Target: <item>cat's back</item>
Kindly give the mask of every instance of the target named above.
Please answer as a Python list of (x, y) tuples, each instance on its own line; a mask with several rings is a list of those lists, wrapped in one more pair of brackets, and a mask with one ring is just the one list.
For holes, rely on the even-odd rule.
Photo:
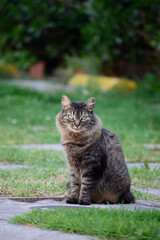
[(121, 144), (119, 139), (115, 133), (103, 128), (102, 131), (102, 143), (103, 145), (106, 149), (107, 153), (107, 157), (108, 161), (111, 161), (113, 165), (115, 161), (116, 162), (124, 162), (124, 158)]
[(117, 148), (122, 149), (121, 144), (118, 137), (117, 137), (116, 133), (110, 131), (106, 129), (102, 128), (101, 133), (102, 131), (102, 138), (105, 143), (106, 143), (109, 148), (110, 148), (112, 147), (117, 149), (117, 150), (119, 149)]

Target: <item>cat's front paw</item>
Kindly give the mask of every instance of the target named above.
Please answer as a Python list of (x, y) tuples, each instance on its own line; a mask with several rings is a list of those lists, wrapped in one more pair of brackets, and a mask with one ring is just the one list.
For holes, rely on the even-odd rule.
[(82, 199), (79, 199), (79, 204), (82, 205), (90, 205), (91, 204), (91, 200), (87, 198), (88, 199), (84, 198), (80, 198)]
[(78, 197), (74, 196), (75, 195), (71, 195), (66, 198), (66, 202), (70, 204), (78, 204)]

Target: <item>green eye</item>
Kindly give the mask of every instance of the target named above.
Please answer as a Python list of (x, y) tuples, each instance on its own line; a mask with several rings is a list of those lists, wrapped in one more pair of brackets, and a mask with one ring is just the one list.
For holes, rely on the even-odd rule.
[(73, 118), (74, 120), (74, 115), (70, 114), (69, 113), (68, 118), (72, 120)]
[(82, 120), (86, 120), (87, 118), (87, 116), (82, 116), (81, 118)]

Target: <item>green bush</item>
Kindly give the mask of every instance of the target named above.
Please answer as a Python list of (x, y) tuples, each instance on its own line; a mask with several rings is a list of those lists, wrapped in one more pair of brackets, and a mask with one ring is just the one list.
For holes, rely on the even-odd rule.
[(101, 66), (100, 59), (97, 57), (91, 54), (92, 55), (75, 56), (77, 55), (69, 56), (70, 55), (65, 56), (64, 61), (65, 59), (65, 65), (71, 68), (71, 70), (73, 74), (77, 71), (78, 72), (82, 72), (90, 74), (94, 74), (96, 75), (100, 74)]
[(135, 0), (122, 0), (118, 1), (112, 0), (103, 1), (94, 0), (86, 2), (86, 10), (88, 14), (90, 20), (86, 27), (82, 30), (87, 39), (91, 40), (87, 42), (86, 49), (90, 52), (94, 52), (101, 56), (102, 62), (106, 62), (114, 66), (115, 66), (119, 59), (124, 59), (128, 61), (141, 63), (148, 62), (153, 64), (155, 60), (160, 60), (160, 30), (159, 26), (160, 22), (160, 5), (158, 0), (155, 0), (151, 2), (148, 0), (139, 1)]
[(46, 61), (47, 65), (50, 63), (55, 66), (63, 61), (65, 55), (70, 55), (74, 52), (80, 56), (93, 55), (100, 60), (102, 68), (104, 66), (116, 68), (118, 61), (123, 60), (129, 62), (142, 64), (145, 63), (153, 65), (160, 65), (160, 7), (159, 0), (149, 1), (151, 0), (122, 0), (118, 1), (114, 0), (101, 1), (97, 0), (70, 1), (38, 0), (31, 1), (25, 0), (21, 1), (17, 0), (0, 0), (1, 13), (0, 24), (1, 28), (0, 47), (0, 58), (4, 58), (9, 62), (15, 62), (17, 66), (26, 69), (37, 59)]
[(25, 69), (33, 62), (37, 59), (46, 61), (61, 60), (64, 53), (71, 53), (72, 49), (81, 50), (84, 44), (81, 34), (81, 30), (87, 22), (87, 16), (83, 7), (82, 9), (82, 3), (75, 3), (71, 5), (65, 1), (59, 1), (45, 0), (47, 1), (37, 0), (31, 1), (25, 0), (21, 1), (13, 0), (12, 1), (6, 0), (2, 0), (0, 3), (1, 12), (0, 23), (1, 27), (0, 48), (0, 58), (5, 58), (9, 62), (16, 62), (17, 65)]
[(146, 73), (143, 77), (141, 81), (139, 81), (139, 88), (138, 92), (142, 95), (149, 96), (149, 95), (153, 95), (157, 96), (157, 99), (159, 95), (160, 97), (160, 76), (157, 77), (157, 76), (151, 73)]

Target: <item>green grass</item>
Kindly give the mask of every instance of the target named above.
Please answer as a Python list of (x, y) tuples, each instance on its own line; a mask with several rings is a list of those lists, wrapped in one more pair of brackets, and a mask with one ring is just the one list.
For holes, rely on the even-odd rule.
[[(55, 143), (60, 142), (60, 139), (59, 134), (55, 126), (53, 127), (46, 127), (46, 129), (44, 130), (39, 130), (37, 131), (33, 128), (35, 127), (30, 125), (30, 124), (22, 126), (17, 123), (17, 125), (16, 126), (11, 123), (5, 124), (7, 123), (1, 123), (0, 130), (0, 144), (3, 145), (9, 145), (11, 146), (15, 144), (21, 144), (40, 143)], [(52, 120), (53, 125), (54, 124), (54, 120)], [(45, 124), (42, 125), (45, 126)]]
[[(72, 100), (85, 100), (92, 96), (96, 97), (95, 111), (101, 118), (103, 122), (103, 127), (108, 129), (117, 133), (122, 143), (127, 162), (160, 162), (160, 151), (151, 151), (141, 146), (144, 143), (160, 143), (160, 115), (158, 110), (151, 105), (154, 103), (160, 103), (160, 97), (152, 95), (144, 96), (137, 93), (135, 94), (121, 94), (113, 92), (105, 93), (91, 90), (88, 94), (84, 94), (83, 89), (79, 89), (71, 92), (59, 91), (52, 94), (46, 93), (39, 93), (33, 90), (27, 89), (20, 89), (17, 87), (0, 83), (0, 146), (6, 145), (11, 146), (15, 144), (44, 143), (60, 143), (60, 136), (55, 124), (55, 117), (61, 108), (61, 96), (64, 94), (68, 95)], [(43, 129), (36, 130), (36, 126), (41, 126)]]
[(1, 155), (0, 156), (0, 162), (5, 165), (18, 164), (22, 164), (33, 168), (25, 169), (26, 168), (11, 170), (4, 170), (0, 169), (0, 196), (19, 197), (39, 197), (43, 196), (46, 197), (61, 196), (61, 195), (65, 196), (67, 191), (66, 184), (69, 178), (68, 175), (69, 170), (67, 166), (67, 162), (63, 152), (61, 151), (42, 150), (32, 149), (8, 148), (0, 148)]
[(1, 170), (0, 168), (0, 196), (15, 197), (46, 197), (61, 196), (61, 195), (65, 196), (67, 191), (67, 176), (61, 173), (56, 174), (57, 170), (53, 168), (48, 168), (36, 169), (38, 168), (26, 169), (25, 168), (14, 170)]
[(63, 170), (64, 172), (67, 167), (67, 163), (65, 155), (63, 151), (44, 150), (34, 149), (26, 149), (10, 147), (1, 147), (0, 150), (0, 163), (3, 164), (7, 165), (14, 164), (20, 164), (38, 167), (47, 167), (54, 168), (56, 171), (63, 168)]
[[(145, 94), (137, 92), (128, 94), (124, 93), (122, 94), (114, 92), (105, 93), (91, 89), (87, 95), (81, 88), (71, 92), (57, 91), (53, 93), (39, 93), (33, 90), (27, 89), (20, 89), (17, 87), (0, 83), (0, 164), (19, 164), (30, 165), (34, 167), (33, 169), (5, 170), (0, 170), (0, 196), (51, 196), (66, 193), (66, 182), (68, 178), (68, 170), (64, 153), (59, 151), (28, 149), (13, 148), (13, 144), (48, 143), (60, 143), (60, 136), (55, 124), (55, 117), (61, 108), (61, 95), (66, 94), (73, 100), (85, 101), (92, 96), (96, 97), (95, 111), (101, 118), (103, 122), (103, 127), (108, 129), (117, 133), (123, 146), (125, 158), (127, 162), (160, 162), (160, 151), (155, 149), (149, 150), (142, 146), (143, 143), (160, 143), (160, 117), (159, 110), (153, 107), (153, 103), (160, 103), (160, 96), (152, 94)], [(159, 170), (149, 171), (146, 169), (135, 170), (131, 168), (130, 172), (132, 179), (133, 187), (147, 187), (151, 188), (158, 187), (159, 175)], [(154, 200), (159, 200), (158, 197), (150, 195), (142, 195), (138, 192), (135, 192), (136, 197), (139, 198)], [(44, 174), (47, 174), (45, 179)]]
[(144, 166), (139, 169), (137, 168), (133, 168), (129, 169), (130, 175), (131, 175), (132, 183), (132, 187), (134, 187), (139, 188), (137, 187), (146, 188), (160, 188), (160, 168), (156, 168), (152, 170), (148, 169)]
[[(17, 196), (26, 197), (33, 196), (31, 197), (43, 196), (52, 197), (58, 195), (65, 196), (67, 192), (66, 185), (69, 180), (68, 175), (69, 171), (66, 158), (62, 151), (41, 150), (31, 149), (33, 150), (14, 148), (0, 148), (1, 152), (0, 158), (0, 162), (4, 164), (22, 164), (28, 166), (34, 167), (29, 169), (5, 170), (0, 170), (0, 196)], [(128, 169), (131, 175), (132, 185), (132, 189), (140, 187), (145, 188), (159, 188), (160, 173), (160, 169), (156, 169), (152, 170), (143, 167), (139, 169), (135, 168)], [(151, 200), (160, 201), (160, 197), (157, 197), (153, 195), (142, 194), (135, 190), (135, 195), (137, 199)]]
[(137, 210), (133, 212), (124, 210), (123, 208), (119, 210), (115, 209), (103, 209), (92, 208), (83, 210), (81, 209), (63, 209), (59, 208), (54, 211), (50, 210), (32, 210), (31, 212), (23, 214), (24, 215), (14, 217), (9, 221), (12, 223), (29, 225), (39, 227), (43, 229), (56, 230), (60, 230), (65, 232), (82, 234), (91, 235), (102, 239), (106, 238), (115, 239), (140, 240), (144, 240), (151, 239), (160, 240), (160, 230), (159, 226), (160, 222), (160, 212), (155, 210), (151, 211), (139, 211)]
[(139, 144), (137, 144), (131, 143), (133, 144), (126, 146), (128, 145), (123, 145), (123, 149), (125, 157), (125, 161), (128, 162), (134, 162), (149, 163), (160, 162), (160, 149), (147, 149), (147, 148), (142, 146), (139, 142)]
[(132, 191), (132, 192), (134, 195), (136, 199), (136, 200), (140, 200), (153, 201), (160, 202), (160, 197), (158, 196), (146, 193), (143, 193), (139, 191), (133, 190)]

